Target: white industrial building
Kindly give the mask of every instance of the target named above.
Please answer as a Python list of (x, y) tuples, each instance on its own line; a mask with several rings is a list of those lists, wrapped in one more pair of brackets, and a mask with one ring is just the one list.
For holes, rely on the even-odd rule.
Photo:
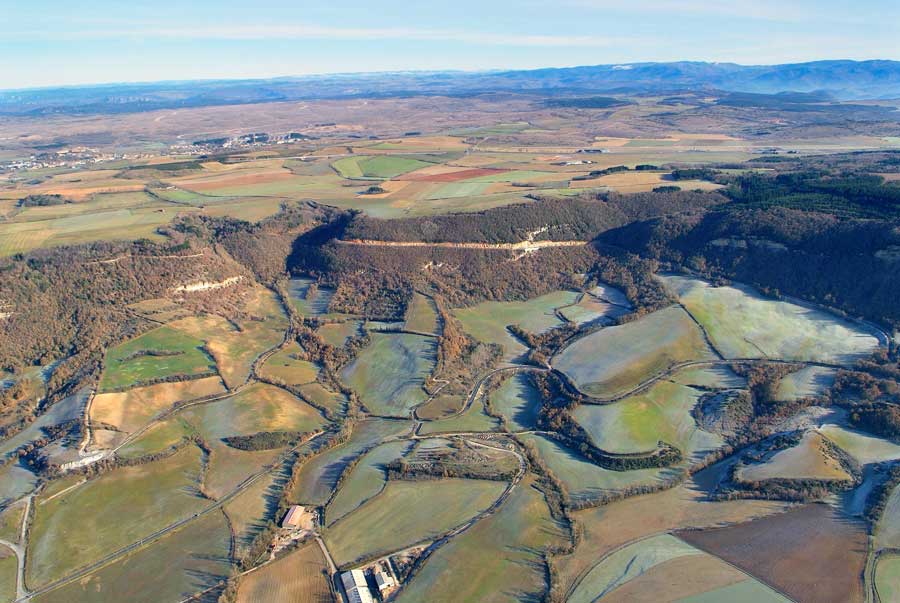
[(341, 578), (349, 603), (374, 603), (374, 599), (369, 588), (363, 571), (359, 569), (355, 569), (342, 574)]

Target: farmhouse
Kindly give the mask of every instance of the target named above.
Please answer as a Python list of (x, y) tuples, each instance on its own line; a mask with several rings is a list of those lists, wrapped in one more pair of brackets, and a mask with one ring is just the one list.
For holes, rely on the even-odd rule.
[(342, 581), (349, 603), (374, 603), (374, 599), (368, 586), (364, 573), (361, 569), (357, 569), (343, 573), (341, 577)]
[(294, 505), (289, 508), (282, 520), (281, 527), (287, 529), (298, 529), (311, 530), (313, 527), (314, 514), (306, 511), (303, 506)]

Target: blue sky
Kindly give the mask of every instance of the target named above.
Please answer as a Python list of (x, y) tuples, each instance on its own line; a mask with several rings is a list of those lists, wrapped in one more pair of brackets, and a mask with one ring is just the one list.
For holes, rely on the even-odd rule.
[(585, 0), (456, 0), (452, 2), (376, 0), (179, 0), (0, 0), (0, 89), (89, 83), (181, 79), (260, 77), (321, 73), (404, 70), (527, 68), (649, 61), (702, 60), (760, 64), (839, 58), (865, 59), (872, 58), (900, 59), (900, 3), (896, 0), (759, 0), (747, 1)]

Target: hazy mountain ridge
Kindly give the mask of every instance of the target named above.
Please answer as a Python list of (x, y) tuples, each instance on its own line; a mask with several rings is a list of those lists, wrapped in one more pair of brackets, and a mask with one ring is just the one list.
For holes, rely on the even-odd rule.
[(684, 62), (605, 65), (515, 71), (465, 72), (414, 72), (342, 74), (250, 80), (220, 80), (121, 84), (0, 91), (0, 115), (39, 115), (53, 113), (110, 113), (218, 105), (337, 98), (431, 95), (469, 95), (493, 92), (575, 95), (602, 92), (639, 92), (715, 91), (775, 94), (786, 92), (815, 93), (838, 100), (900, 98), (900, 62), (884, 60), (859, 61), (834, 60), (767, 66), (744, 66), (731, 63)]

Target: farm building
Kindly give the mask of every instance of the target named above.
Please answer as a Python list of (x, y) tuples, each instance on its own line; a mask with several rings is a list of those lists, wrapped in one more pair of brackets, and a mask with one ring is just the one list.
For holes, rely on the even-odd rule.
[(393, 579), (390, 575), (380, 569), (375, 572), (375, 578), (379, 591), (383, 592), (392, 588), (395, 584)]
[(314, 514), (306, 511), (304, 507), (299, 505), (294, 505), (289, 508), (282, 521), (281, 527), (288, 529), (304, 529), (308, 530), (313, 529), (313, 524)]
[(374, 599), (369, 589), (363, 570), (356, 569), (351, 571), (343, 573), (341, 577), (344, 588), (348, 598), (348, 603), (374, 603)]

